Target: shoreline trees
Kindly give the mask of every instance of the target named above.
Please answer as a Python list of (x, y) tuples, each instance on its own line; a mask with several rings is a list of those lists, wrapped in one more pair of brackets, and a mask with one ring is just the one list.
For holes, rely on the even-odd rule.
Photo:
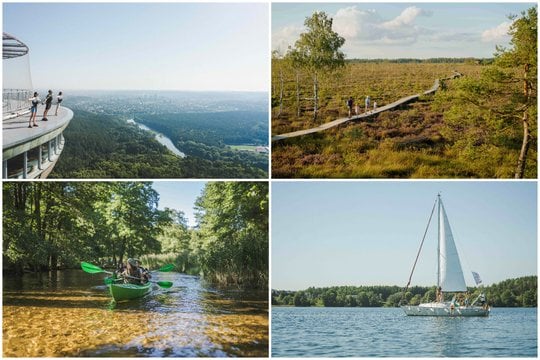
[(212, 182), (207, 184), (196, 205), (198, 225), (194, 228), (188, 228), (184, 215), (181, 211), (169, 209), (162, 210), (158, 209), (159, 194), (153, 189), (151, 182), (5, 182), (3, 186), (3, 269), (4, 273), (21, 274), (27, 271), (40, 272), (60, 269), (79, 268), (80, 261), (94, 262), (102, 266), (114, 267), (129, 257), (140, 257), (146, 266), (159, 267), (165, 262), (175, 262), (178, 271), (202, 275), (204, 279), (216, 285), (243, 288), (267, 288), (268, 280), (268, 184), (263, 182)]
[[(278, 290), (272, 290), (272, 305), (304, 307), (314, 306), (335, 307), (396, 307), (401, 299), (403, 288), (396, 286), (336, 286), (321, 288), (311, 287), (305, 290), (294, 291)], [(490, 305), (497, 307), (537, 307), (537, 276), (526, 276), (518, 278), (505, 280), (482, 288)], [(415, 286), (408, 289), (405, 298), (409, 304), (414, 305), (435, 300), (435, 287), (423, 287)], [(469, 287), (468, 289), (471, 294), (478, 292), (480, 288)]]

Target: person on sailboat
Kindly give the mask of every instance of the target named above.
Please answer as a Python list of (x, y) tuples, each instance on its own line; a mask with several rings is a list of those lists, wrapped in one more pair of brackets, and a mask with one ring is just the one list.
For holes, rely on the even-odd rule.
[(442, 287), (441, 289), (440, 285), (436, 291), (436, 302), (443, 302), (444, 298), (443, 299)]

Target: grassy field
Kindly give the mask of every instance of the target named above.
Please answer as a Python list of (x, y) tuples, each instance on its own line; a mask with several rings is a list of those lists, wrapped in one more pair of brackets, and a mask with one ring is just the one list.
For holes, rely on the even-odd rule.
[(256, 150), (258, 146), (254, 145), (229, 145), (230, 148), (234, 150), (243, 151), (256, 151)]
[[(272, 142), (272, 176), (276, 178), (304, 177), (309, 178), (511, 178), (519, 153), (519, 142), (503, 147), (481, 142), (471, 148), (459, 147), (459, 129), (449, 127), (445, 114), (454, 104), (447, 100), (446, 92), (451, 92), (458, 79), (446, 82), (446, 89), (433, 96), (424, 96), (418, 101), (358, 122), (352, 122), (318, 133), (280, 141)], [(478, 78), (484, 66), (472, 64), (432, 64), (364, 63), (360, 64), (348, 64), (341, 74), (321, 81), (320, 115), (317, 120), (313, 121), (312, 108), (307, 100), (303, 100), (301, 117), (297, 117), (296, 86), (294, 74), (284, 71), (284, 100), (282, 113), (279, 117), (279, 66), (273, 66), (272, 135), (313, 127), (347, 115), (346, 101), (350, 95), (363, 106), (363, 100), (367, 94), (380, 106), (393, 102), (403, 97), (423, 92), (432, 86), (436, 78), (444, 78), (457, 71), (469, 78)], [(536, 177), (536, 151), (532, 150), (525, 177)], [(308, 77), (300, 79), (302, 98), (309, 97), (311, 88)], [(464, 127), (462, 131), (469, 137), (476, 135)], [(519, 128), (514, 135), (519, 140)]]

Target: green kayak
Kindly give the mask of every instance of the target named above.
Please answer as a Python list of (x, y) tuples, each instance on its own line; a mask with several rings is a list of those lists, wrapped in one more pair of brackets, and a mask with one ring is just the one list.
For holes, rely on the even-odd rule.
[(152, 283), (149, 282), (143, 285), (129, 284), (110, 284), (109, 286), (110, 292), (113, 298), (116, 302), (134, 299), (142, 297), (147, 294), (151, 291)]

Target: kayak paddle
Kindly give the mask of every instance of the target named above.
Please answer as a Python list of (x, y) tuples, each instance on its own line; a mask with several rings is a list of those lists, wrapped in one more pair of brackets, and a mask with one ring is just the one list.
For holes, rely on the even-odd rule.
[(102, 269), (99, 267), (90, 263), (85, 262), (81, 262), (81, 266), (82, 270), (88, 273), (93, 274), (98, 273), (102, 273), (113, 274), (113, 273)]
[[(173, 286), (173, 283), (169, 281), (160, 281), (148, 280), (149, 282), (154, 283), (163, 288), (169, 288)], [(127, 275), (120, 275), (129, 278), (140, 280), (139, 278)], [(112, 280), (113, 279), (109, 280), (112, 284)], [(107, 278), (106, 281), (107, 283)], [(109, 277), (108, 279), (110, 279)]]
[(173, 270), (174, 269), (174, 265), (172, 264), (168, 264), (156, 270), (151, 271), (153, 272), (157, 272), (155, 271), (162, 272), (169, 272)]

